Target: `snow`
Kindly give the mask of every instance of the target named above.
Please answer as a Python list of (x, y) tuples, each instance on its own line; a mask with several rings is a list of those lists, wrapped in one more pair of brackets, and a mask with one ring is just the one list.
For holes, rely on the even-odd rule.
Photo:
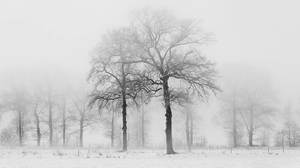
[(283, 151), (279, 149), (267, 151), (266, 149), (256, 149), (252, 150), (242, 149), (234, 149), (231, 153), (231, 149), (215, 149), (211, 150), (207, 149), (194, 150), (193, 152), (177, 151), (180, 153), (173, 155), (166, 155), (163, 150), (130, 150), (129, 152), (107, 151), (99, 149), (62, 149), (56, 148), (52, 149), (44, 148), (16, 148), (12, 149), (0, 149), (0, 168), (130, 168), (152, 168), (150, 167), (159, 168), (238, 168), (296, 168), (300, 168), (300, 150), (287, 150)]

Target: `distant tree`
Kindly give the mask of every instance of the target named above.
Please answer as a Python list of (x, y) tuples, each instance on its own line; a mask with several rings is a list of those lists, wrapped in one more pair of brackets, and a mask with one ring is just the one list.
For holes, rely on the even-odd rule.
[(53, 113), (54, 103), (54, 99), (53, 95), (54, 93), (51, 87), (48, 87), (47, 92), (46, 101), (48, 108), (48, 119), (49, 135), (49, 146), (52, 146), (53, 144)]
[(136, 116), (137, 114), (136, 122), (137, 140), (137, 145), (143, 147), (145, 147), (146, 135), (146, 130), (145, 126), (147, 121), (145, 118), (145, 111), (146, 111), (144, 107), (151, 101), (151, 97), (152, 95), (144, 91), (142, 91), (137, 94), (137, 95), (133, 100), (134, 103), (136, 107)]
[(231, 130), (233, 142), (233, 146), (235, 146), (239, 143), (240, 137), (243, 133), (244, 129), (246, 131), (249, 146), (254, 146), (254, 139), (258, 138), (259, 134), (263, 144), (267, 142), (268, 135), (272, 127), (274, 116), (275, 118), (277, 110), (276, 101), (276, 95), (272, 87), (272, 84), (268, 74), (260, 69), (247, 66), (239, 65), (232, 66), (232, 64), (229, 68), (224, 70), (223, 73), (224, 77), (223, 82), (223, 92), (220, 98), (222, 105), (222, 109), (221, 113), (226, 122), (226, 126)]
[(272, 124), (272, 119), (275, 115), (277, 110), (276, 111), (275, 101), (276, 97), (272, 89), (271, 85), (267, 79), (263, 80), (258, 76), (255, 77), (255, 79), (251, 79), (249, 74), (249, 80), (261, 79), (260, 84), (258, 81), (255, 86), (254, 84), (251, 86), (247, 86), (243, 90), (242, 105), (242, 109), (239, 111), (248, 134), (248, 145), (253, 147), (253, 138), (255, 133), (261, 129), (266, 129), (271, 128)]
[(79, 124), (79, 126), (77, 130), (79, 130), (79, 146), (82, 147), (83, 147), (84, 133), (84, 129), (89, 126), (97, 122), (97, 118), (95, 117), (96, 113), (89, 108), (88, 107), (89, 102), (88, 97), (88, 96), (83, 93), (78, 95), (73, 99), (73, 103), (75, 115), (73, 114), (72, 120), (78, 122)]
[(241, 92), (238, 88), (238, 86), (232, 86), (233, 83), (229, 84), (226, 84), (228, 85), (223, 88), (223, 91), (220, 97), (221, 103), (221, 108), (220, 112), (221, 114), (219, 115), (222, 119), (224, 126), (225, 130), (229, 130), (232, 142), (231, 141), (232, 147), (236, 147), (241, 144), (242, 127), (243, 121), (241, 121), (240, 110), (241, 112), (241, 100), (240, 102), (241, 97), (240, 92)]
[(109, 102), (106, 107), (106, 109), (110, 115), (110, 119), (108, 119), (108, 124), (110, 125), (110, 129), (109, 134), (111, 143), (111, 147), (112, 149), (115, 145), (116, 130), (115, 126), (117, 122), (116, 120), (119, 113), (119, 109), (121, 109), (121, 103), (120, 101), (117, 101), (113, 102)]
[(297, 146), (297, 142), (299, 142), (300, 141), (299, 136), (300, 128), (297, 124), (294, 113), (290, 104), (288, 104), (285, 108), (283, 112), (284, 120), (283, 131), (286, 136), (288, 145), (289, 147), (293, 147)]
[(27, 113), (28, 105), (29, 103), (30, 105), (30, 100), (28, 94), (28, 92), (23, 88), (16, 88), (16, 87), (10, 89), (1, 96), (4, 96), (5, 97), (5, 101), (1, 103), (3, 104), (2, 110), (9, 111), (11, 111), (15, 113), (16, 117), (17, 135), (19, 140), (19, 145), (21, 146), (23, 145), (25, 132), (24, 133), (25, 121), (25, 114)]
[(42, 135), (41, 130), (41, 112), (43, 108), (43, 104), (41, 103), (43, 103), (41, 97), (38, 95), (34, 95), (33, 100), (33, 113), (35, 125), (36, 127), (35, 126), (36, 132), (36, 136), (37, 146), (40, 146), (41, 142)]
[(65, 146), (67, 142), (67, 122), (69, 118), (68, 113), (68, 104), (66, 99), (66, 95), (62, 95), (61, 102), (59, 105), (61, 117), (61, 123), (60, 125), (62, 133), (62, 142), (63, 146)]

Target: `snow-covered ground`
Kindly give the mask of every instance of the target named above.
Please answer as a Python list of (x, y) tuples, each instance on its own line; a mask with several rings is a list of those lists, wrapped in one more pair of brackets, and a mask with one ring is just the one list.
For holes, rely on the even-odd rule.
[(216, 149), (212, 150), (206, 149), (196, 150), (190, 153), (183, 151), (178, 151), (179, 153), (175, 155), (165, 155), (163, 150), (132, 150), (128, 152), (107, 151), (95, 149), (45, 149), (31, 149), (27, 148), (3, 149), (0, 149), (0, 168), (124, 168), (170, 168), (250, 168), (300, 168), (300, 150), (287, 150), (283, 153), (281, 149), (274, 150), (274, 149), (269, 152), (265, 149), (257, 149), (253, 150), (241, 149), (235, 149), (232, 151), (229, 149)]

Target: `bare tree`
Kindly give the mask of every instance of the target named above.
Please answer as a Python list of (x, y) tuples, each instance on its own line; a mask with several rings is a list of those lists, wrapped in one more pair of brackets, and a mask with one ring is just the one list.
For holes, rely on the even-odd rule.
[(180, 20), (169, 14), (164, 11), (155, 11), (147, 10), (140, 13), (134, 23), (133, 22), (135, 33), (132, 37), (132, 40), (137, 52), (135, 60), (128, 62), (143, 63), (146, 73), (145, 78), (152, 82), (152, 84), (159, 85), (163, 91), (163, 97), (166, 114), (166, 138), (167, 154), (171, 154), (175, 153), (173, 148), (172, 137), (172, 115), (170, 95), (170, 88), (171, 84), (175, 84), (180, 80), (190, 92), (198, 93), (198, 95), (204, 97), (209, 95), (210, 91), (214, 92), (219, 89), (215, 84), (216, 71), (214, 69), (214, 64), (207, 60), (204, 56), (200, 54), (199, 47), (207, 42), (209, 38), (208, 34), (202, 32), (196, 22), (188, 20)]
[(12, 88), (2, 96), (6, 97), (5, 101), (3, 103), (3, 107), (6, 111), (10, 111), (15, 112), (16, 118), (16, 130), (19, 141), (19, 145), (22, 146), (24, 141), (24, 139), (25, 115), (27, 111), (28, 105), (30, 102), (29, 98), (28, 93), (24, 88), (18, 88), (14, 87), (16, 88)]
[(110, 117), (111, 117), (109, 122), (110, 126), (110, 130), (109, 134), (111, 143), (111, 147), (112, 149), (115, 145), (116, 127), (115, 129), (117, 115), (119, 114), (119, 109), (121, 109), (121, 103), (120, 101), (116, 101), (114, 102), (109, 102), (106, 107), (106, 110), (110, 113)]
[(194, 133), (194, 117), (195, 117), (192, 110), (189, 105), (184, 105), (184, 111), (186, 116), (185, 121), (185, 125), (186, 129), (185, 127), (186, 137), (186, 141), (188, 149), (188, 151), (191, 151), (192, 145), (193, 147)]
[(37, 99), (34, 104), (33, 107), (34, 105), (33, 109), (34, 107), (33, 111), (36, 128), (36, 135), (37, 141), (36, 139), (37, 143), (37, 146), (40, 146), (41, 140), (41, 135), (42, 137), (40, 124), (41, 122), (40, 115), (40, 111), (38, 110), (42, 110), (40, 108), (41, 104), (40, 99)]
[(66, 136), (67, 132), (66, 134), (67, 124), (67, 105), (66, 98), (63, 96), (62, 100), (61, 109), (62, 118), (61, 123), (62, 121), (61, 125), (62, 131), (62, 141), (64, 147), (66, 144)]
[(300, 129), (295, 120), (295, 114), (290, 104), (289, 104), (284, 108), (283, 113), (284, 122), (284, 126), (283, 130), (286, 135), (287, 139), (287, 140), (289, 147), (294, 147), (296, 146), (298, 141), (299, 141), (299, 137), (298, 133)]
[(220, 117), (222, 118), (224, 125), (225, 130), (229, 130), (232, 141), (232, 147), (237, 147), (240, 143), (241, 135), (242, 129), (241, 131), (242, 125), (241, 118), (239, 114), (241, 109), (240, 106), (241, 106), (241, 102), (239, 101), (240, 97), (239, 93), (238, 88), (237, 86), (231, 87), (233, 86), (227, 86), (224, 90), (224, 91), (221, 96), (221, 106)]
[(53, 99), (53, 95), (51, 94), (53, 94), (51, 89), (48, 89), (47, 96), (47, 100), (46, 100), (48, 107), (48, 119), (49, 135), (49, 145), (52, 146), (53, 144), (53, 108), (54, 104)]
[[(272, 100), (273, 96), (269, 97), (271, 93), (263, 92), (262, 89), (259, 93), (257, 92), (246, 92), (244, 101), (242, 109), (239, 112), (248, 134), (248, 145), (250, 146), (254, 146), (253, 142), (254, 140), (254, 136), (255, 132), (262, 128), (271, 128), (271, 123), (272, 125), (271, 119), (274, 115), (274, 112), (276, 112), (276, 107), (274, 107)], [(265, 92), (268, 89), (264, 88)]]
[(144, 91), (142, 91), (137, 94), (137, 95), (133, 100), (134, 103), (136, 107), (136, 121), (137, 145), (143, 147), (145, 147), (145, 138), (146, 134), (145, 127), (146, 122), (145, 115), (145, 110), (144, 106), (150, 102), (151, 98), (152, 95)]
[(185, 114), (185, 126), (186, 142), (188, 150), (190, 152), (193, 144), (194, 134), (194, 125), (193, 121), (195, 116), (194, 116), (192, 108), (193, 102), (193, 96), (189, 94), (186, 90), (178, 90), (176, 91), (172, 90), (170, 96), (171, 94), (171, 102), (172, 102), (177, 105), (178, 105)]
[(109, 102), (114, 101), (121, 101), (122, 107), (122, 119), (123, 127), (122, 125), (123, 135), (123, 151), (127, 151), (127, 113), (128, 99), (131, 99), (135, 97), (138, 91), (140, 81), (138, 80), (132, 75), (135, 70), (133, 66), (127, 62), (128, 59), (131, 55), (131, 44), (128, 43), (128, 39), (130, 36), (129, 32), (131, 32), (126, 28), (113, 31), (102, 38), (101, 44), (96, 55), (95, 56), (92, 61), (92, 68), (89, 79), (94, 82), (95, 88), (91, 96), (90, 105), (97, 103), (99, 107), (104, 106)]
[[(73, 104), (76, 112), (75, 116), (74, 114), (72, 120), (78, 122), (78, 129), (75, 130), (80, 130), (79, 131), (79, 146), (82, 147), (84, 146), (84, 129), (89, 126), (97, 122), (97, 120), (95, 116), (96, 113), (95, 113), (88, 108), (88, 97), (84, 94), (80, 94), (82, 95), (77, 95), (73, 100)], [(78, 131), (74, 131), (76, 132)]]

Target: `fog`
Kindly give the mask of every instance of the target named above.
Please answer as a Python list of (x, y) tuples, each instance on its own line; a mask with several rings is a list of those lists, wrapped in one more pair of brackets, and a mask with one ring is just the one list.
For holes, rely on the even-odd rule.
[[(287, 1), (280, 0), (248, 1), (230, 0), (226, 1), (218, 0), (179, 0), (175, 2), (171, 0), (162, 1), (158, 0), (146, 1), (147, 0), (110, 1), (88, 0), (84, 1), (74, 0), (70, 1), (64, 0), (40, 1), (36, 0), (1, 0), (0, 8), (0, 90), (4, 90), (12, 86), (19, 87), (32, 87), (49, 83), (62, 90), (71, 88), (75, 91), (88, 88), (87, 76), (91, 68), (91, 56), (104, 33), (119, 26), (126, 26), (134, 14), (134, 10), (146, 8), (153, 8), (166, 9), (174, 13), (176, 17), (185, 18), (200, 19), (202, 28), (206, 31), (214, 34), (214, 40), (203, 47), (203, 54), (215, 63), (219, 78), (217, 82), (223, 91), (211, 96), (207, 102), (199, 100), (193, 108), (202, 117), (198, 120), (200, 133), (207, 138), (208, 144), (213, 145), (227, 145), (229, 140), (226, 132), (223, 127), (221, 119), (217, 117), (222, 109), (219, 96), (229, 88), (224, 87), (227, 79), (231, 79), (235, 84), (244, 78), (250, 87), (267, 79), (275, 93), (279, 108), (283, 108), (289, 104), (298, 112), (300, 80), (297, 76), (300, 71), (298, 42), (300, 38), (299, 2), (291, 0)], [(147, 106), (147, 114), (152, 121), (148, 127), (150, 136), (151, 145), (158, 146), (164, 143), (164, 109), (160, 102), (156, 102)], [(87, 134), (85, 143), (103, 144), (104, 141), (109, 143), (107, 138), (102, 138), (103, 130), (102, 126), (92, 126), (91, 133)], [(174, 137), (179, 138), (184, 133), (174, 131)], [(174, 125), (174, 130), (180, 130), (180, 121), (179, 125)], [(174, 116), (181, 114), (174, 109)], [(8, 123), (3, 123), (1, 127), (5, 127)], [(250, 78), (254, 75), (263, 77)]]

